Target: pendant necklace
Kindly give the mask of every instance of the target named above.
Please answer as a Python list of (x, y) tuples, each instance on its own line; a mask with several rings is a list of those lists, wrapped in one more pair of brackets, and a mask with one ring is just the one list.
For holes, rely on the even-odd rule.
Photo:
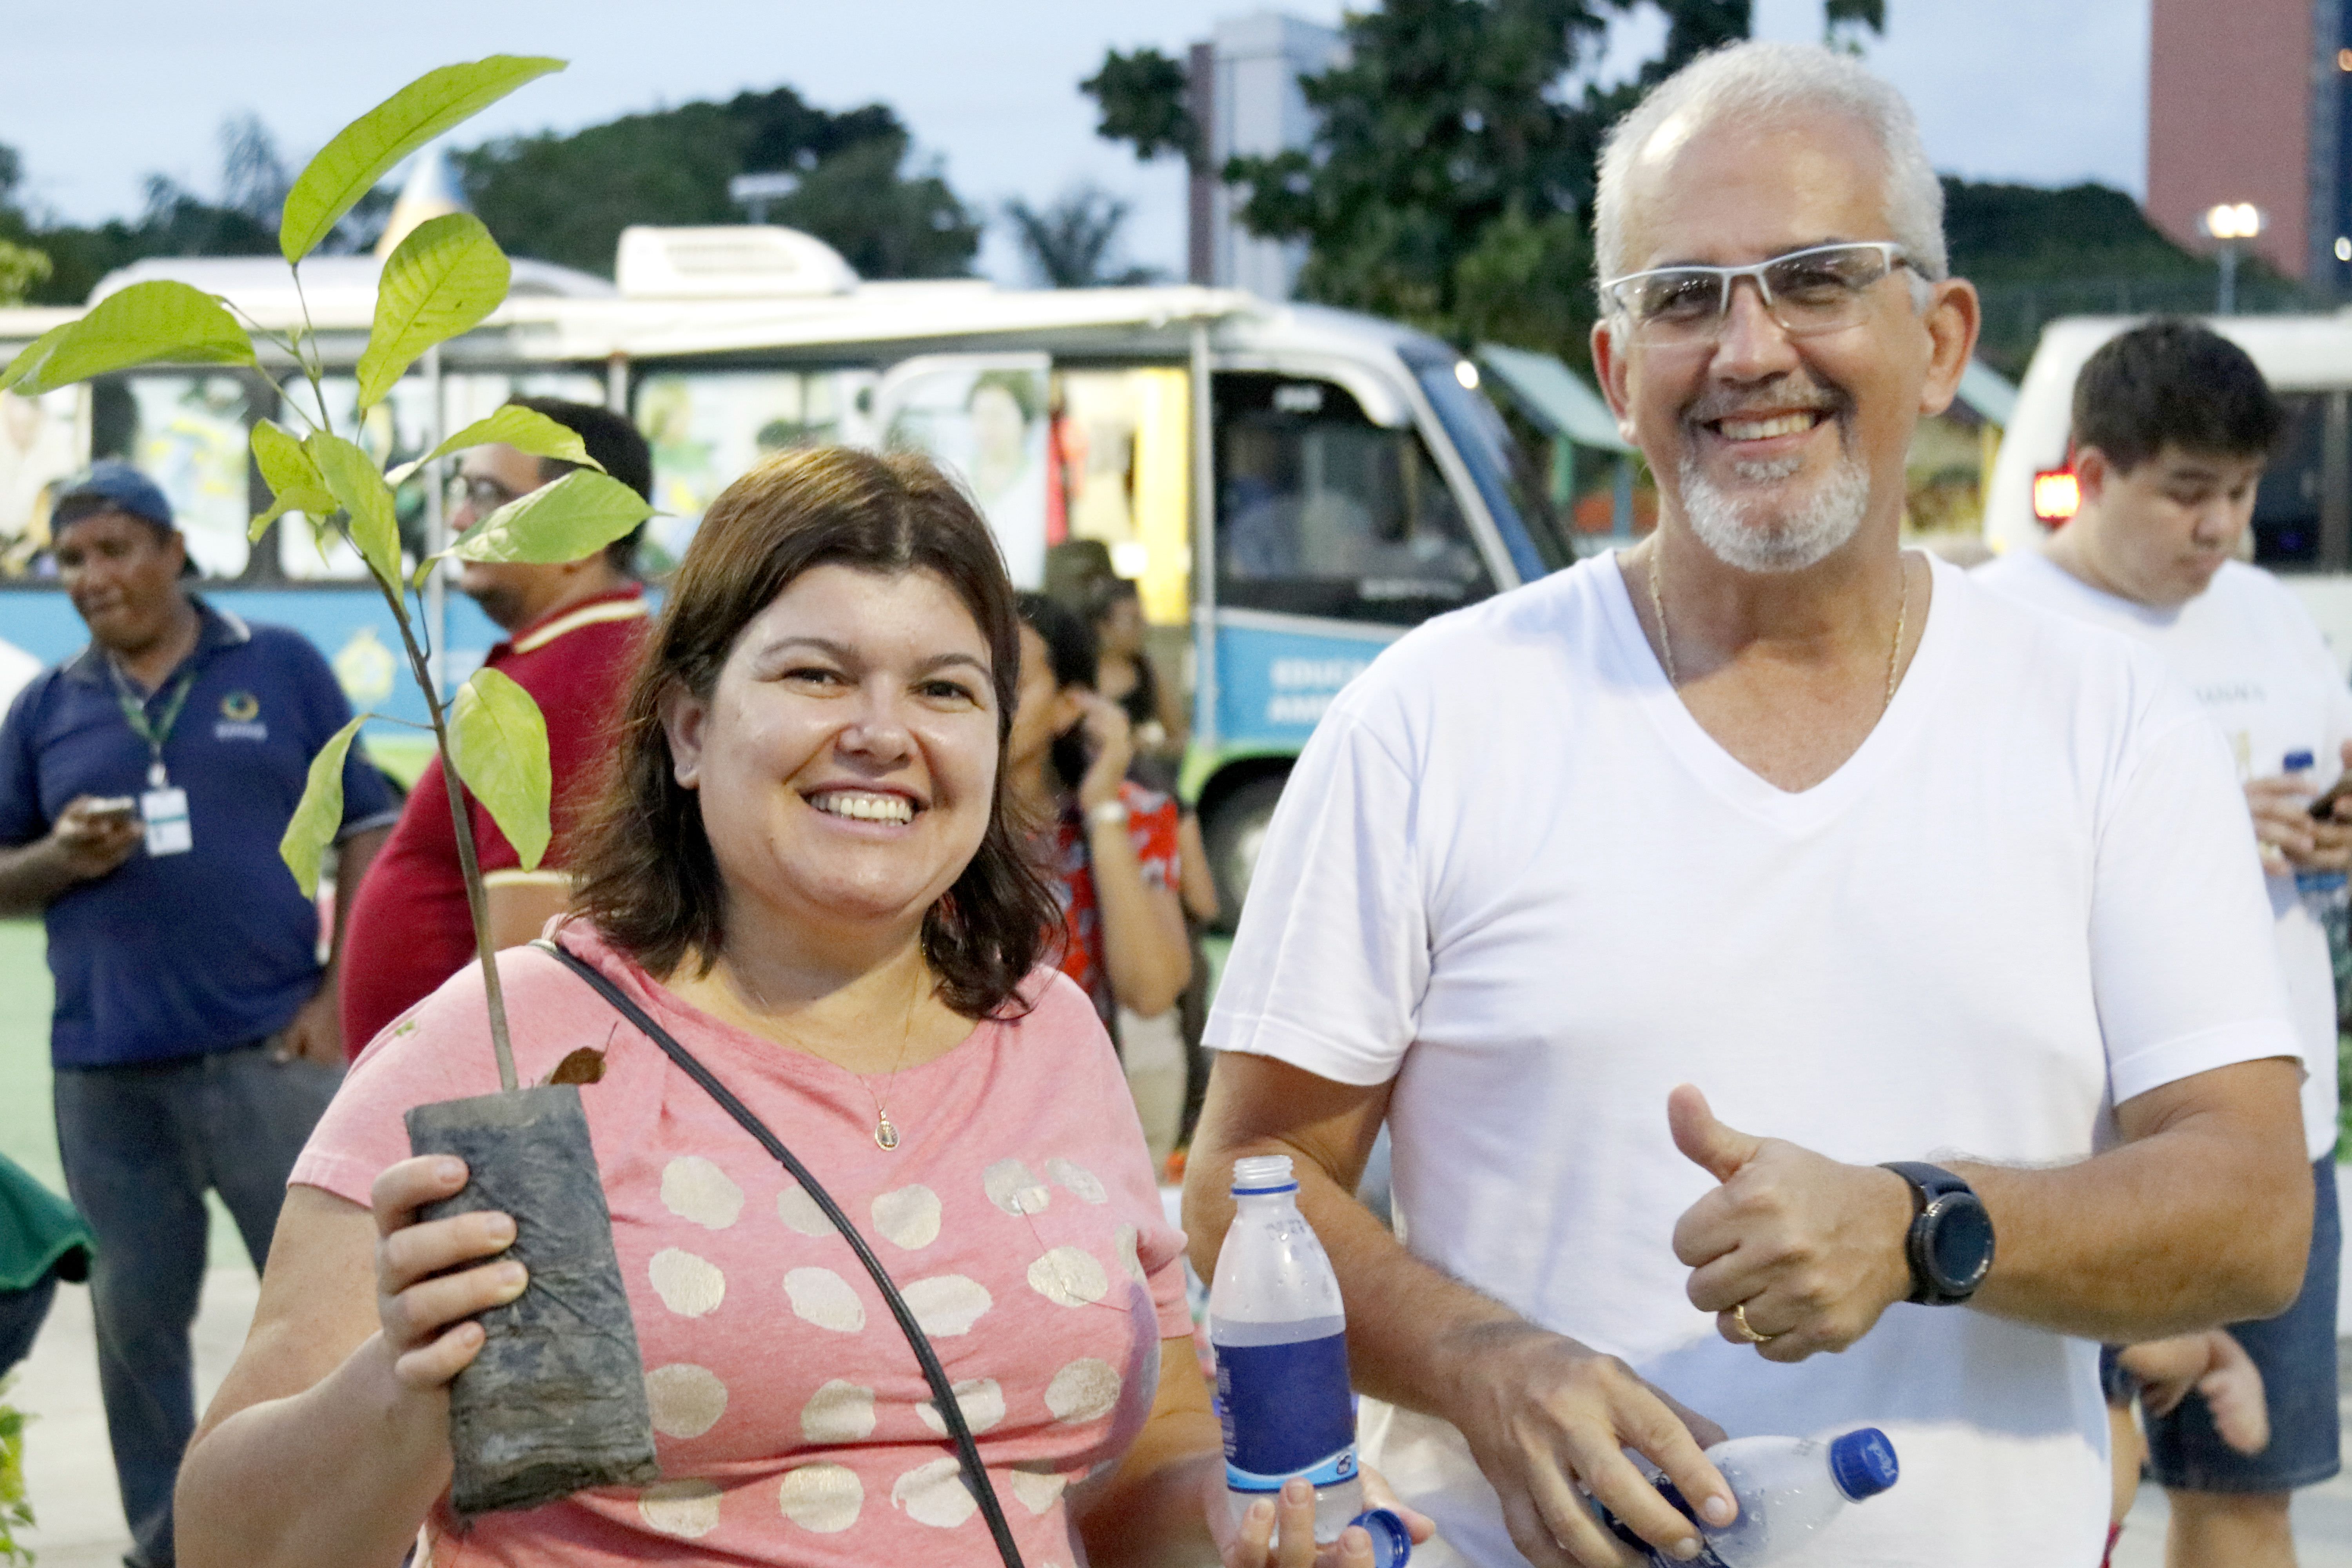
[[(852, 1074), (873, 1100), (876, 1111), (876, 1123), (872, 1135), (878, 1148), (888, 1153), (900, 1146), (903, 1137), (892, 1120), (886, 1105), (910, 1046), (912, 1025), (921, 999), (924, 971), (919, 960), (916, 985), (908, 1005), (899, 1049), (879, 1094), (871, 1088), (866, 1074)], [(763, 996), (737, 968), (734, 972), (735, 983), (750, 994), (764, 1015), (773, 1011)], [(807, 1051), (805, 1044), (798, 1047)]]
[[(1658, 626), (1661, 661), (1671, 689), (1678, 691), (1680, 685), (1669, 630), (1664, 611), (1661, 588), (1663, 548), (1655, 546), (1645, 571), (1654, 616)], [(1907, 624), (1908, 568), (1898, 554), (1899, 584), (1898, 614), (1887, 665), (1882, 715), (1890, 705), (1896, 689), (1900, 650)]]
[[(918, 984), (908, 1005), (900, 1049), (886, 1079), (882, 1091), (877, 1094), (868, 1084), (867, 1091), (876, 1104), (877, 1122), (873, 1136), (877, 1146), (886, 1152), (896, 1151), (901, 1142), (900, 1133), (889, 1117), (887, 1102), (909, 1047), (913, 1019), (919, 1004), (921, 970), (919, 963)], [(866, 1082), (860, 1077), (861, 1085)]]

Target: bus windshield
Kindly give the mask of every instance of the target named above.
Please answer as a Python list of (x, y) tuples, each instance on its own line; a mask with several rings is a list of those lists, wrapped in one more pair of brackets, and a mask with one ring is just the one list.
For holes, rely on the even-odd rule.
[(1524, 581), (1528, 581), (1573, 563), (1577, 556), (1567, 542), (1546, 493), (1541, 470), (1476, 384), (1477, 372), (1467, 359), (1433, 360), (1409, 354), (1407, 362), (1471, 475)]

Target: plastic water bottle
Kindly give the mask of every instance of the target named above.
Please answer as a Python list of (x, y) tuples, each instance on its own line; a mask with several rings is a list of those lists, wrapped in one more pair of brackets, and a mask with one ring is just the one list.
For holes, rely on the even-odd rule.
[(1297, 1206), (1297, 1185), (1287, 1156), (1242, 1158), (1234, 1166), (1232, 1190), (1237, 1211), (1219, 1254), (1208, 1304), (1231, 1501), (1236, 1521), (1256, 1500), (1274, 1498), (1292, 1476), (1303, 1476), (1315, 1486), (1317, 1541), (1328, 1543), (1362, 1512), (1342, 1302), (1338, 1281), (1323, 1247)]
[[(2340, 1012), (2345, 998), (2352, 994), (2352, 887), (2344, 872), (2299, 869), (2295, 873), (2296, 889), (2302, 902), (2326, 936)], [(2315, 763), (2315, 754), (2305, 749), (2285, 752), (2282, 771), (2308, 784)]]
[[(1877, 1495), (1895, 1484), (1899, 1466), (1891, 1442), (1879, 1428), (1863, 1427), (1829, 1440), (1766, 1436), (1730, 1440), (1705, 1450), (1731, 1488), (1739, 1508), (1737, 1519), (1726, 1527), (1705, 1525), (1670, 1481), (1655, 1480), (1665, 1499), (1696, 1525), (1706, 1542), (1695, 1563), (1701, 1568), (1763, 1568), (1793, 1555), (1825, 1524), (1846, 1507)], [(1690, 1568), (1651, 1546), (1603, 1509), (1601, 1516), (1617, 1536), (1663, 1568)]]

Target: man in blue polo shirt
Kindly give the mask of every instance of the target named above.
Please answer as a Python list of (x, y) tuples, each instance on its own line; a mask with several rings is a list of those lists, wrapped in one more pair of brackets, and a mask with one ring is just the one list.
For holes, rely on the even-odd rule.
[[(223, 1197), (257, 1268), (263, 1263), (291, 1164), (341, 1078), (336, 953), (321, 970), (317, 917), (277, 849), (318, 750), (352, 715), (327, 663), (304, 637), (215, 610), (183, 588), (187, 552), (162, 491), (127, 465), (102, 462), (57, 500), (50, 522), (59, 577), (92, 636), (84, 651), (23, 689), (0, 726), (0, 916), (44, 914), (56, 994), (51, 1037), (58, 1133), (69, 1192), (98, 1241), (92, 1282), (104, 1405), (137, 1568), (172, 1564), (171, 1489), (194, 1416), (190, 1333), (206, 1255), (205, 1188)], [(346, 766), (337, 886), (352, 889), (397, 814), (389, 790), (355, 745)]]

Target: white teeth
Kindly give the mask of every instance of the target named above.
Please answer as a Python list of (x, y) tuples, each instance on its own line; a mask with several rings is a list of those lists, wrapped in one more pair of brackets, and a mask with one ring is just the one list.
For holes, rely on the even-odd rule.
[(1811, 413), (1796, 413), (1764, 420), (1749, 421), (1722, 420), (1718, 426), (1725, 437), (1736, 440), (1758, 440), (1801, 433), (1811, 427), (1815, 421)]
[(854, 819), (904, 825), (912, 821), (912, 805), (901, 795), (835, 790), (812, 797), (812, 804), (820, 811)]

